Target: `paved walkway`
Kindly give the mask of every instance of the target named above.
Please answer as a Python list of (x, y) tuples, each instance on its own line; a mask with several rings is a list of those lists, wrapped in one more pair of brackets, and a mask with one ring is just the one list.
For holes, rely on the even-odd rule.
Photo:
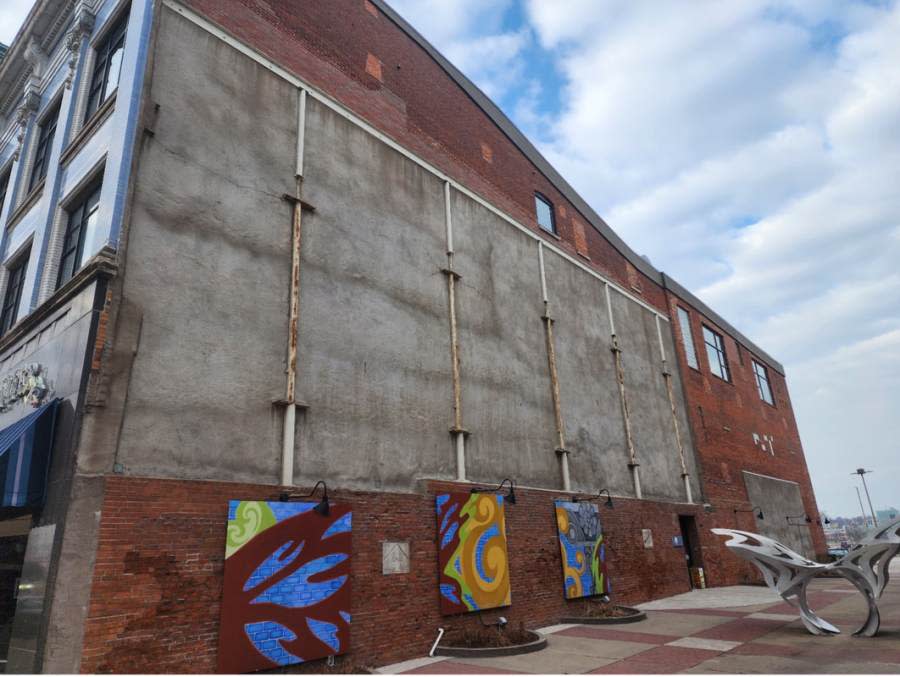
[(822, 578), (813, 583), (809, 597), (811, 608), (841, 629), (843, 634), (835, 637), (816, 637), (807, 633), (793, 608), (765, 588), (750, 585), (697, 591), (643, 605), (649, 618), (637, 623), (606, 626), (560, 625), (539, 629), (548, 636), (549, 646), (540, 652), (511, 657), (476, 659), (424, 658), (381, 668), (382, 674), (460, 674), (589, 673), (596, 674), (661, 673), (900, 673), (900, 584), (893, 580), (879, 603), (883, 623), (878, 637), (861, 639), (850, 634), (865, 618), (865, 604), (860, 594), (844, 580)]

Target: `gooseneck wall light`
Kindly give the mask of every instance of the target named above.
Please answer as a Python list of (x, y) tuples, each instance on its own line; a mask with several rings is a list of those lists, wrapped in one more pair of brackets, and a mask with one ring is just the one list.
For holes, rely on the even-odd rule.
[(593, 496), (586, 497), (580, 496), (573, 496), (573, 502), (586, 501), (597, 499), (602, 497), (605, 492), (606, 496), (606, 500), (604, 503), (605, 507), (612, 509), (614, 506), (609, 490), (606, 488), (602, 488), (604, 489), (599, 490), (597, 494)]
[(330, 508), (328, 495), (327, 484), (323, 481), (318, 481), (314, 486), (311, 492), (307, 494), (297, 495), (286, 492), (280, 493), (280, 500), (284, 502), (313, 497), (320, 486), (323, 490), (322, 500), (313, 508), (314, 512), (324, 517), (328, 516), (330, 512)]
[(506, 478), (501, 481), (501, 483), (495, 488), (472, 487), (471, 493), (499, 493), (503, 488), (506, 483), (509, 483), (509, 491), (504, 498), (511, 504), (516, 504), (515, 485), (514, 479)]
[(749, 509), (733, 509), (734, 514), (741, 512), (752, 512), (756, 511), (756, 517), (761, 520), (764, 520), (764, 514), (762, 510), (759, 506), (754, 506)]

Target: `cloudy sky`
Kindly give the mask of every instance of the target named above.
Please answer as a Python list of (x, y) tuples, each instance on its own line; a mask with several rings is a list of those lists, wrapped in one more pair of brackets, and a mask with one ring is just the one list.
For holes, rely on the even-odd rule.
[[(875, 507), (900, 506), (900, 114), (900, 3), (875, 0), (762, 1), (522, 0), (391, 0), (393, 6), (491, 96), (620, 235), (661, 269), (673, 275), (786, 365), (792, 398), (820, 507), (834, 514), (859, 514), (852, 470), (861, 465), (876, 471), (869, 478)], [(0, 41), (9, 42), (31, 3), (27, 0), (0, 0)]]

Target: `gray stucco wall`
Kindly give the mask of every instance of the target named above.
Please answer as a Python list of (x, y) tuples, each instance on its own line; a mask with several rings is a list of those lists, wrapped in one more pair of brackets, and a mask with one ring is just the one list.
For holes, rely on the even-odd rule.
[(770, 537), (809, 558), (815, 558), (809, 527), (802, 517), (805, 513), (798, 483), (743, 471), (743, 477), (751, 504), (760, 507), (763, 512), (763, 519), (755, 518), (758, 533)]
[(467, 471), (472, 480), (499, 483), (504, 477), (514, 477), (521, 483), (536, 486), (560, 486), (550, 385), (542, 322), (541, 286), (536, 243), (477, 203), (453, 190), (451, 202), (454, 237), (454, 266), (461, 276), (458, 297), (458, 313), (464, 426), (472, 432), (467, 443)]
[(294, 476), (302, 483), (324, 478), (342, 486), (410, 488), (414, 477), (452, 474), (450, 357), (446, 283), (440, 269), (444, 264), (443, 185), (439, 180), (312, 99), (307, 109), (304, 197), (317, 208), (303, 217), (297, 397), (309, 403), (309, 410), (298, 418), (298, 443)]
[[(291, 211), (280, 195), (294, 192), (297, 90), (273, 74), (163, 7), (150, 97), (161, 107), (139, 161), (122, 305), (141, 320), (116, 461), (130, 474), (276, 483), (280, 475), (281, 412), (271, 402), (284, 396)], [(440, 179), (309, 96), (307, 100), (303, 196), (316, 210), (303, 212), (297, 398), (309, 406), (298, 414), (294, 481), (305, 486), (322, 477), (338, 487), (412, 490), (421, 477), (455, 478), (448, 308), (443, 183)], [(451, 189), (460, 349), (463, 425), (473, 433), (467, 440), (467, 475), (473, 482), (496, 482), (509, 475), (524, 485), (561, 488), (546, 346), (537, 241), (464, 194)], [(586, 492), (606, 486), (619, 495), (632, 492), (602, 281), (548, 250), (544, 263), (555, 326), (561, 394), (574, 488)], [(646, 496), (682, 500), (684, 495), (652, 313), (614, 290), (614, 307)], [(673, 383), (691, 473), (694, 459), (678, 380)], [(675, 354), (667, 322), (663, 328), (672, 367)]]
[(296, 89), (215, 38), (165, 9), (161, 14), (150, 99), (159, 106), (152, 143), (144, 143), (137, 176), (122, 302), (142, 315), (139, 345), (131, 371), (117, 460), (130, 474), (275, 482), (279, 476), (280, 419), (271, 402), (283, 396), (290, 264), (291, 206), (280, 198), (283, 193), (293, 193), (298, 93)]

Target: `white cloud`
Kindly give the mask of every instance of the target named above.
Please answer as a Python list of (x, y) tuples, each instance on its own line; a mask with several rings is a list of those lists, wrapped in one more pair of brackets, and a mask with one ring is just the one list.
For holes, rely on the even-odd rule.
[(9, 45), (24, 22), (35, 0), (3, 0), (0, 3), (0, 42)]

